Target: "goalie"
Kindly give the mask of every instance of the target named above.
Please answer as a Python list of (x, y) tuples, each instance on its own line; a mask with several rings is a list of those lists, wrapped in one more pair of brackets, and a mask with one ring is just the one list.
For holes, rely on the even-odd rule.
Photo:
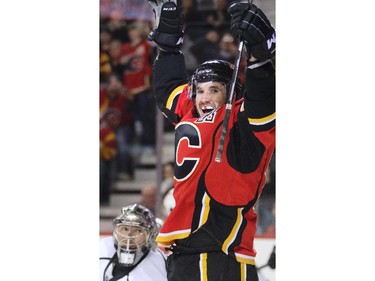
[[(169, 281), (216, 280), (258, 280), (254, 259), (257, 253), (253, 246), (257, 219), (254, 209), (265, 182), (265, 173), (275, 148), (275, 70), (272, 62), (275, 55), (275, 31), (267, 18), (259, 8), (246, 2), (233, 2), (228, 10), (231, 15), (231, 33), (243, 40), (247, 55), (247, 65), (244, 82), (232, 78), (234, 66), (229, 62), (218, 60), (207, 61), (200, 65), (190, 78), (186, 77), (184, 56), (180, 49), (183, 43), (184, 31), (184, 20), (181, 1), (147, 0), (155, 12), (156, 26), (148, 37), (158, 45), (159, 53), (153, 65), (153, 84), (157, 106), (175, 127), (175, 157), (174, 192), (175, 206), (165, 221), (156, 241), (169, 247), (172, 252), (168, 257), (167, 270)], [(229, 101), (228, 93), (233, 82), (235, 97), (231, 105), (227, 134), (225, 139), (221, 163), (214, 162), (226, 108), (225, 104)]]
[(159, 225), (157, 220), (149, 209), (139, 204), (134, 204), (122, 208), (121, 213), (113, 221), (113, 232), (112, 237), (105, 237), (100, 240), (100, 281), (130, 280), (149, 281), (166, 281), (165, 255), (157, 246), (155, 239), (159, 230)]

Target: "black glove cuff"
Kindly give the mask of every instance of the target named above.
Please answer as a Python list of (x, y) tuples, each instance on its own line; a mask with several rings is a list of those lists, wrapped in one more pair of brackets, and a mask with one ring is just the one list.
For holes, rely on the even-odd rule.
[(162, 57), (176, 55), (182, 54), (182, 52), (180, 50), (176, 51), (168, 51), (159, 47), (159, 55), (157, 56)]
[(271, 59), (266, 59), (268, 60), (260, 61), (259, 60), (252, 62), (248, 62), (247, 64), (247, 68), (250, 69), (254, 69), (262, 66), (268, 63), (269, 62), (271, 62)]
[(179, 47), (182, 45), (183, 41), (183, 32), (176, 34), (169, 34), (156, 31), (155, 37), (154, 39), (155, 43), (160, 44), (162, 44), (172, 48)]
[(178, 48), (173, 48), (159, 44), (158, 46), (160, 51), (167, 53), (177, 54), (181, 53), (180, 49)]
[(271, 60), (267, 60), (265, 64), (261, 65), (258, 67), (252, 69), (248, 67), (247, 68), (247, 73), (249, 73), (250, 77), (258, 79), (263, 79), (268, 77), (274, 75), (275, 71), (275, 69), (273, 64)]

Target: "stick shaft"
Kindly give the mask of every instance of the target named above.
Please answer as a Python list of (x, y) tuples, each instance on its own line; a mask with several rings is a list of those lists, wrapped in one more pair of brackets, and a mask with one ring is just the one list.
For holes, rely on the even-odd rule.
[(232, 77), (230, 88), (228, 101), (227, 101), (226, 105), (226, 109), (221, 133), (217, 152), (215, 159), (215, 161), (220, 163), (222, 159), (222, 154), (224, 147), (225, 140), (227, 131), (228, 123), (232, 107), (232, 103), (234, 96), (234, 91), (238, 74), (239, 67), (242, 56), (242, 52), (244, 43), (243, 40), (241, 40), (238, 47), (236, 60), (235, 61)]

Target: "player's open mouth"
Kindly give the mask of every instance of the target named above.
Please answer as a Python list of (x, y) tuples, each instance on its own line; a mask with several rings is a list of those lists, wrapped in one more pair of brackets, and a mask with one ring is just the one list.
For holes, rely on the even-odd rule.
[(204, 114), (206, 114), (212, 111), (213, 109), (214, 111), (214, 107), (212, 106), (205, 106), (201, 108), (201, 109)]

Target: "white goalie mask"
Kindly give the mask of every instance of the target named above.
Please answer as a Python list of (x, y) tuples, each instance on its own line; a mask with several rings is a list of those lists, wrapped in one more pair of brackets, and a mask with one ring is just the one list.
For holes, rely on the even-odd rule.
[(139, 204), (135, 204), (126, 207), (122, 207), (122, 214), (115, 218), (113, 222), (113, 238), (117, 251), (118, 261), (120, 265), (127, 267), (137, 264), (143, 256), (147, 254), (151, 248), (156, 247), (157, 243), (154, 241), (159, 232), (159, 228), (155, 218), (151, 211), (147, 208)]

